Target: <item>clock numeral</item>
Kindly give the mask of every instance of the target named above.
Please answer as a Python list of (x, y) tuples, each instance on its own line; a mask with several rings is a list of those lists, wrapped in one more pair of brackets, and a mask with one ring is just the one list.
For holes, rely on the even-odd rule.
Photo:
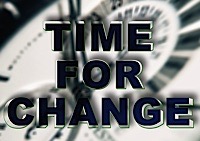
[(110, 0), (112, 4), (112, 8), (111, 6), (112, 10), (116, 10), (118, 7), (122, 6), (123, 2), (123, 0)]
[(161, 68), (160, 73), (164, 74), (170, 78), (173, 78), (182, 68), (188, 60), (188, 58), (178, 57), (170, 57), (170, 58), (166, 63), (162, 69)]
[(180, 15), (181, 25), (183, 27), (195, 22), (196, 21), (200, 19), (200, 13), (199, 15), (200, 11), (200, 2), (196, 4), (186, 11)]
[[(146, 87), (147, 85), (147, 90), (150, 91), (150, 92), (155, 94), (159, 92), (167, 83), (166, 83), (161, 79), (156, 76), (155, 75), (153, 79), (151, 79), (148, 83), (147, 81)], [(168, 79), (170, 78), (165, 77)]]
[(173, 4), (173, 5), (177, 10), (181, 8), (191, 0), (182, 0), (184, 1), (176, 0), (172, 0), (169, 2)]
[(200, 46), (200, 30), (195, 30), (197, 31), (190, 31), (188, 34), (188, 32), (184, 34), (180, 35), (179, 40), (175, 49), (176, 50), (193, 50)]
[(182, 69), (186, 62), (187, 62), (188, 58), (180, 57), (170, 57), (170, 58), (166, 63), (162, 69), (161, 69), (159, 73), (157, 73), (148, 83), (147, 81), (147, 86), (153, 93), (157, 93), (158, 92), (174, 77), (175, 77), (176, 74)]

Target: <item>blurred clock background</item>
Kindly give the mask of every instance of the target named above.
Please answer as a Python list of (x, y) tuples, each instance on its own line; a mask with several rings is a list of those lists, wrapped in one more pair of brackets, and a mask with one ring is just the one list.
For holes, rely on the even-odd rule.
[[(57, 141), (73, 141), (77, 140), (96, 141), (102, 141), (141, 140), (143, 141), (149, 139), (163, 141), (173, 140), (182, 141), (196, 141), (200, 140), (199, 132), (200, 126), (199, 98), (200, 90), (199, 84), (200, 60), (200, 0), (94, 0), (1, 0), (0, 3), (0, 102), (1, 109), (0, 126), (0, 140), (5, 141), (12, 141), (16, 140), (23, 141), (38, 141), (42, 140)], [(95, 108), (97, 117), (100, 117), (101, 97), (110, 97), (117, 101), (118, 97), (129, 97), (131, 100), (131, 107), (139, 97), (150, 96), (157, 97), (163, 101), (169, 97), (189, 97), (194, 98), (195, 105), (193, 111), (194, 128), (188, 129), (169, 129), (165, 124), (159, 128), (151, 129), (145, 129), (136, 124), (132, 116), (130, 128), (120, 129), (114, 121), (112, 128), (88, 128), (86, 124), (81, 125), (76, 128), (69, 128), (65, 127), (60, 129), (54, 128), (53, 118), (50, 120), (49, 125), (46, 129), (38, 128), (34, 122), (30, 125), (23, 129), (14, 129), (7, 126), (4, 121), (2, 114), (5, 103), (11, 99), (20, 96), (31, 98), (33, 102), (40, 97), (48, 97), (51, 101), (57, 97), (67, 97), (67, 103), (66, 107), (68, 112), (65, 119), (69, 119), (75, 105), (77, 97), (90, 97), (92, 104)], [(68, 80), (68, 89), (64, 90), (55, 89), (56, 61), (61, 59), (70, 60), (79, 60), (79, 67), (82, 68), (86, 61), (93, 59), (101, 59), (107, 61), (115, 71), (115, 61), (120, 60), (133, 59), (141, 61), (143, 65), (143, 71), (142, 76), (145, 88), (144, 90), (133, 90), (130, 86), (125, 90), (115, 90), (115, 80), (114, 73), (111, 77), (112, 80), (110, 85), (104, 89), (96, 91), (89, 90), (82, 85), (81, 68), (79, 78), (75, 80)], [(149, 53), (143, 53), (127, 52), (126, 47), (126, 35), (124, 38), (125, 42), (123, 51), (119, 53), (114, 51), (108, 52), (90, 52), (90, 23), (94, 21), (101, 21), (108, 25), (113, 20), (122, 20), (124, 24), (132, 20), (152, 20), (154, 23), (153, 33), (154, 51)], [(51, 32), (47, 32), (43, 30), (43, 21), (63, 21), (68, 20), (72, 22), (79, 20), (84, 20), (86, 25), (85, 34), (86, 52), (75, 52), (73, 43), (74, 33), (65, 32), (64, 48), (64, 52), (53, 52), (51, 49)]]

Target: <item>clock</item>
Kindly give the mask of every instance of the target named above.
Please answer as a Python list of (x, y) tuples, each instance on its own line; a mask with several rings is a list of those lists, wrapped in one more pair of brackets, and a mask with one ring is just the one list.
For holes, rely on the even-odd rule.
[[(0, 90), (1, 96), (0, 101), (1, 109), (3, 109), (6, 102), (13, 98), (21, 96), (31, 98), (34, 102), (39, 97), (48, 97), (51, 101), (56, 97), (66, 97), (69, 103), (66, 107), (70, 114), (65, 117), (69, 119), (75, 105), (77, 97), (83, 96), (86, 89), (82, 84), (82, 75), (76, 80), (68, 80), (68, 89), (64, 90), (55, 89), (56, 60), (65, 59), (76, 59), (82, 62), (80, 69), (87, 60), (98, 59), (102, 59), (109, 63), (112, 69), (115, 70), (115, 66), (114, 62), (117, 60), (128, 60), (133, 59), (141, 61), (143, 65), (143, 71), (141, 75), (145, 88), (144, 90), (134, 90), (129, 86), (124, 90), (115, 90), (115, 85), (114, 73), (112, 73), (112, 80), (110, 85), (105, 89), (88, 92), (91, 97), (91, 102), (97, 109), (95, 114), (100, 117), (100, 99), (103, 97), (113, 97), (114, 100), (118, 97), (130, 97), (131, 101), (144, 96), (152, 96), (164, 98), (173, 96), (177, 89), (182, 93), (188, 90), (192, 92), (191, 96), (198, 98), (198, 88), (195, 84), (199, 82), (193, 81), (192, 78), (197, 79), (198, 67), (200, 36), (200, 17), (198, 13), (200, 12), (200, 4), (199, 0), (185, 0), (183, 1), (173, 0), (97, 0), (93, 1), (89, 0), (76, 1), (68, 0), (69, 1), (62, 0), (56, 1), (52, 0), (22, 1), (13, 0), (9, 1), (1, 2), (0, 15), (1, 19), (0, 26), (0, 50)], [(164, 125), (162, 127), (152, 130), (142, 128), (135, 123), (131, 123), (130, 128), (124, 129), (120, 129), (114, 121), (112, 128), (108, 129), (104, 128), (99, 128), (89, 129), (86, 125), (82, 125), (76, 128), (65, 128), (55, 129), (53, 119), (46, 129), (39, 128), (33, 123), (23, 129), (14, 129), (7, 126), (3, 118), (3, 110), (1, 110), (0, 129), (0, 140), (30, 140), (48, 140), (52, 141), (61, 140), (88, 140), (94, 141), (113, 140), (115, 141), (124, 139), (129, 140), (138, 139), (145, 140), (150, 138), (156, 140), (199, 140), (198, 128), (190, 129), (170, 129)], [(124, 37), (125, 42), (123, 52), (102, 52), (90, 52), (90, 23), (93, 21), (101, 21), (105, 23), (105, 29), (108, 29), (109, 23), (114, 20), (121, 20), (126, 23), (132, 20), (152, 20), (154, 24), (153, 33), (154, 51), (150, 52), (128, 52), (126, 49), (126, 37)], [(69, 41), (75, 37), (72, 33), (65, 32), (65, 44), (64, 42), (65, 51), (61, 52), (53, 52), (51, 49), (51, 33), (42, 30), (43, 22), (51, 20), (69, 20), (73, 22), (75, 20), (81, 20), (85, 21), (86, 25), (85, 33), (86, 51), (76, 53), (73, 49), (73, 43)], [(197, 119), (200, 113), (195, 111)]]

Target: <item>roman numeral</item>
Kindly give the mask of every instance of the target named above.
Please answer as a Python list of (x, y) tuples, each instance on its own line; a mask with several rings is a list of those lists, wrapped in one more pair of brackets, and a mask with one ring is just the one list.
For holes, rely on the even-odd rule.
[(6, 76), (0, 74), (0, 82), (5, 82), (9, 81), (10, 77)]

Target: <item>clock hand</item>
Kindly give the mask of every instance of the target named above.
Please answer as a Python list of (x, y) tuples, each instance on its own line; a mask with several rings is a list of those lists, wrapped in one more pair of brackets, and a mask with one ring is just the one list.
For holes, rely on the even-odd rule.
[[(73, 93), (75, 96), (75, 98), (76, 100), (82, 97), (86, 98), (84, 97), (90, 98), (92, 94), (92, 90), (84, 85), (83, 82), (79, 82), (77, 83), (79, 84), (75, 83), (76, 84), (74, 90), (73, 88)], [(78, 10), (79, 8), (78, 12), (76, 13), (74, 9), (74, 7), (71, 0), (69, 0), (70, 2), (70, 10), (71, 16), (70, 16), (72, 20), (73, 22), (73, 20), (77, 20), (77, 13), (79, 14), (80, 14), (80, 4), (80, 0), (78, 0), (78, 6), (76, 7), (79, 7)], [(72, 141), (74, 140), (77, 134), (80, 129), (80, 127), (78, 127), (76, 128), (71, 130), (70, 135), (68, 137), (67, 141), (69, 140)], [(75, 33), (71, 32), (71, 50), (73, 54), (72, 59), (76, 59), (75, 48), (74, 49), (74, 44), (73, 40), (74, 34)], [(59, 129), (51, 140), (52, 141), (55, 139), (60, 137), (61, 135), (61, 133), (63, 129)], [(82, 62), (83, 60), (83, 65), (87, 63), (87, 58), (85, 52), (81, 52)]]
[[(70, 10), (71, 15), (70, 16), (72, 20), (73, 23), (73, 21), (77, 22), (77, 17), (81, 15), (81, 0), (77, 0), (77, 10), (75, 10), (75, 8), (73, 4), (73, 1), (71, 0), (69, 0)], [(75, 52), (74, 41), (73, 43), (74, 39), (74, 32), (70, 32), (73, 34), (71, 34), (71, 38), (72, 44), (71, 42), (72, 46), (72, 51), (73, 51), (72, 53), (75, 59), (76, 57)], [(87, 63), (87, 59), (86, 55), (84, 51), (81, 52), (81, 53), (83, 64), (83, 65)]]
[[(74, 31), (72, 28), (72, 30), (69, 34), (70, 42), (68, 38), (66, 41), (67, 45), (71, 46), (67, 49), (65, 46), (64, 59), (67, 60), (77, 60), (77, 56), (75, 50), (74, 35)], [(75, 9), (74, 2), (73, 0), (68, 0), (69, 5), (70, 19), (71, 24), (73, 25), (74, 23), (77, 19), (77, 18), (81, 13), (80, 14), (80, 9), (78, 9), (82, 6), (79, 4), (81, 4), (80, 0), (78, 0), (76, 4), (77, 6), (77, 10)], [(71, 79), (72, 78), (67, 78), (67, 83), (70, 89), (74, 89), (72, 88), (75, 87), (78, 83), (79, 79), (79, 75), (76, 76), (78, 77)], [(65, 57), (66, 55), (67, 59)], [(70, 58), (68, 57), (69, 55), (70, 57)], [(69, 43), (71, 44), (68, 44)], [(66, 47), (66, 44), (65, 45)]]
[[(78, 17), (81, 13), (81, 1), (79, 0), (77, 2), (77, 13), (76, 11), (72, 0), (69, 0), (70, 17), (71, 24), (72, 23), (77, 20), (77, 15)], [(70, 59), (72, 60), (77, 60), (76, 51), (75, 53), (74, 36), (74, 32), (73, 29), (70, 33), (70, 43), (71, 47), (69, 48), (72, 50), (66, 49), (64, 56), (65, 59), (65, 55), (69, 54), (70, 52), (71, 54), (72, 55)], [(75, 92), (74, 89), (75, 91), (78, 85), (78, 88), (80, 88), (80, 84), (77, 83), (79, 83), (78, 78), (78, 74), (77, 76), (72, 83), (70, 83), (70, 79), (68, 77), (67, 79), (68, 85), (69, 87), (72, 91), (76, 98), (77, 100), (77, 96), (76, 92), (80, 92), (78, 91)], [(80, 128), (79, 126), (78, 128), (74, 129), (72, 129), (69, 136), (67, 140), (73, 141), (75, 138)], [(51, 141), (52, 141), (57, 138), (58, 138), (62, 135), (61, 133), (63, 129), (64, 128), (62, 128), (58, 130), (50, 140)], [(81, 52), (82, 57), (83, 61), (83, 64), (87, 62), (86, 56), (85, 52)], [(69, 41), (67, 39), (66, 43)], [(68, 59), (69, 61), (69, 58), (67, 58)], [(66, 44), (64, 45), (66, 46)], [(75, 89), (74, 88), (75, 86)]]
[[(34, 130), (37, 128), (35, 123), (34, 125), (30, 127), (27, 131), (27, 132), (25, 136), (26, 139), (30, 139), (31, 137), (31, 133), (36, 132)], [(63, 15), (61, 15), (62, 12), (59, 12), (60, 14), (60, 17), (63, 17)], [(75, 57), (77, 56), (73, 57), (74, 56), (70, 57), (73, 59), (77, 59)], [(71, 82), (67, 84), (69, 85), (67, 86), (70, 86)], [(73, 49), (73, 44), (71, 45), (72, 47)], [(67, 34), (64, 35), (69, 36)], [(59, 133), (55, 136), (57, 137), (57, 136)], [(63, 18), (60, 19), (63, 20)], [(72, 35), (71, 37), (73, 37)], [(66, 53), (68, 53), (67, 51)], [(62, 10), (62, 9), (61, 8), (61, 10)], [(66, 40), (66, 42), (67, 42), (67, 41)], [(65, 56), (64, 57), (65, 59)]]

